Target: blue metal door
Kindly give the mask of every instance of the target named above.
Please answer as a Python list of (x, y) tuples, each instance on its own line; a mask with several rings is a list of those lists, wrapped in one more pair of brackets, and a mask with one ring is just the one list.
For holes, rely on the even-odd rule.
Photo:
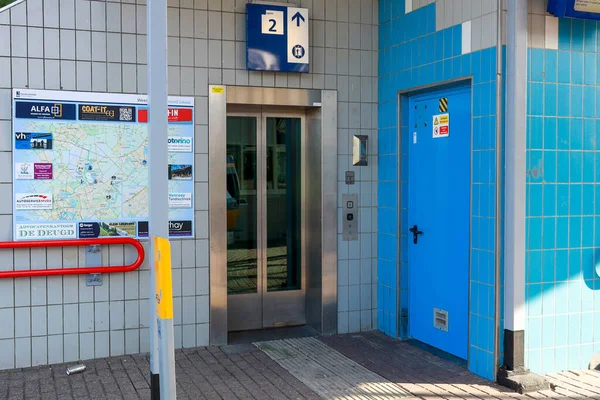
[(410, 278), (409, 329), (413, 338), (466, 360), (468, 347), (468, 313), (469, 239), (470, 225), (471, 111), (470, 88), (460, 88), (410, 97), (409, 130), (409, 194), (408, 215), (409, 241), (408, 250)]

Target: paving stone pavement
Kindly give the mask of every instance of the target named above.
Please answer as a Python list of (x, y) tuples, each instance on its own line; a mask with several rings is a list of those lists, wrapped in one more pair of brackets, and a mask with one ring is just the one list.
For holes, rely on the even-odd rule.
[(254, 344), (270, 357), (318, 394), (324, 399), (342, 399), (387, 400), (391, 398), (399, 398), (412, 397), (411, 393), (364, 367), (313, 337), (260, 342)]
[(562, 399), (600, 399), (600, 371), (571, 371), (546, 376), (556, 389), (520, 395), (494, 383), (483, 379), (473, 374), (449, 358), (441, 358), (410, 343), (398, 341), (379, 332), (352, 334), (319, 337), (321, 341), (359, 364), (411, 393), (413, 398), (426, 399), (477, 399), (522, 399), (526, 400), (551, 398)]
[[(364, 333), (319, 337), (320, 341), (330, 347), (327, 352), (330, 361), (334, 360), (337, 366), (321, 369), (327, 363), (320, 359), (318, 353), (309, 359), (319, 365), (322, 383), (329, 376), (341, 376), (338, 365), (347, 369), (354, 363), (367, 370), (348, 380), (363, 388), (373, 387), (373, 381), (379, 385), (384, 382), (384, 390), (376, 394), (365, 392), (322, 392), (321, 397), (266, 354), (253, 345), (245, 344), (220, 347), (208, 347), (180, 350), (176, 352), (177, 384), (178, 399), (321, 399), (364, 399), (373, 398), (389, 400), (396, 399), (458, 400), (533, 399), (600, 399), (600, 371), (575, 371), (549, 375), (548, 379), (556, 386), (554, 391), (537, 392), (526, 395), (519, 395), (473, 375), (455, 362), (439, 357), (406, 342), (397, 341), (380, 333)], [(0, 400), (79, 399), (150, 399), (147, 354), (86, 361), (87, 372), (70, 376), (65, 375), (66, 364), (5, 371), (0, 371)], [(395, 388), (399, 389), (397, 394), (389, 392)], [(296, 369), (298, 377), (305, 379)], [(372, 373), (382, 378), (374, 379)], [(361, 381), (365, 376), (369, 382)], [(316, 346), (313, 339), (311, 345)]]
[[(221, 399), (225, 400), (242, 399), (302, 399), (317, 400), (318, 396), (262, 352), (251, 345), (235, 345), (231, 346), (199, 348), (176, 351), (177, 398), (182, 400), (189, 399)], [(149, 361), (147, 355), (135, 355), (88, 361), (84, 362), (87, 368), (85, 372), (69, 376), (65, 374), (66, 364), (5, 371), (0, 372), (0, 400), (33, 400), (102, 399), (113, 400), (150, 399), (149, 378)]]

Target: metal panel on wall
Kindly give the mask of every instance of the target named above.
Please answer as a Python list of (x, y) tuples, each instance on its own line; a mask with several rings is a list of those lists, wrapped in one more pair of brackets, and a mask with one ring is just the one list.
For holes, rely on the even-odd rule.
[(223, 86), (209, 86), (209, 93), (209, 163), (211, 174), (209, 196), (210, 258), (210, 345), (222, 345), (227, 344), (227, 228), (223, 222), (227, 220), (226, 190), (226, 103), (227, 89)]

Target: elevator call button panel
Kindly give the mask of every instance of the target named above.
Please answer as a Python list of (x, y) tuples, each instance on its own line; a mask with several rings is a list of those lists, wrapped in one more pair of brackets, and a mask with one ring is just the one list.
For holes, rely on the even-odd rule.
[(343, 217), (342, 225), (343, 241), (354, 241), (358, 240), (359, 219), (358, 216), (358, 196), (355, 194), (342, 194), (343, 208)]

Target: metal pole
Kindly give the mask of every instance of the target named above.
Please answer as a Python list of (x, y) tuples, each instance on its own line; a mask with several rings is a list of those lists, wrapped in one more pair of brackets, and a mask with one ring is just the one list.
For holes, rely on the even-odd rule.
[(176, 400), (176, 384), (175, 369), (174, 346), (174, 332), (173, 319), (165, 319), (159, 318), (158, 321), (160, 333), (160, 356), (161, 360), (160, 365), (160, 398), (167, 400)]
[[(156, 282), (154, 237), (168, 238), (168, 159), (167, 146), (168, 136), (167, 49), (167, 0), (153, 0), (148, 2), (147, 9), (147, 42), (148, 64), (147, 80), (148, 96), (149, 173), (149, 236), (151, 249), (149, 253), (150, 287), (149, 293), (155, 294)], [(155, 299), (150, 299), (150, 361), (151, 383), (151, 400), (160, 400), (159, 355), (159, 345), (156, 306)]]
[(503, 117), (502, 113), (503, 107), (502, 101), (503, 95), (503, 87), (502, 83), (503, 77), (502, 64), (503, 66), (502, 37), (502, 0), (497, 0), (496, 65), (496, 138), (495, 158), (496, 162), (495, 191), (495, 245), (494, 274), (495, 278), (494, 293), (494, 304), (495, 308), (494, 317), (494, 358), (493, 375), (494, 381), (496, 381), (500, 355), (500, 327), (501, 269), (501, 260), (502, 242), (501, 238), (502, 230), (502, 179), (504, 166), (502, 162), (502, 121)]

